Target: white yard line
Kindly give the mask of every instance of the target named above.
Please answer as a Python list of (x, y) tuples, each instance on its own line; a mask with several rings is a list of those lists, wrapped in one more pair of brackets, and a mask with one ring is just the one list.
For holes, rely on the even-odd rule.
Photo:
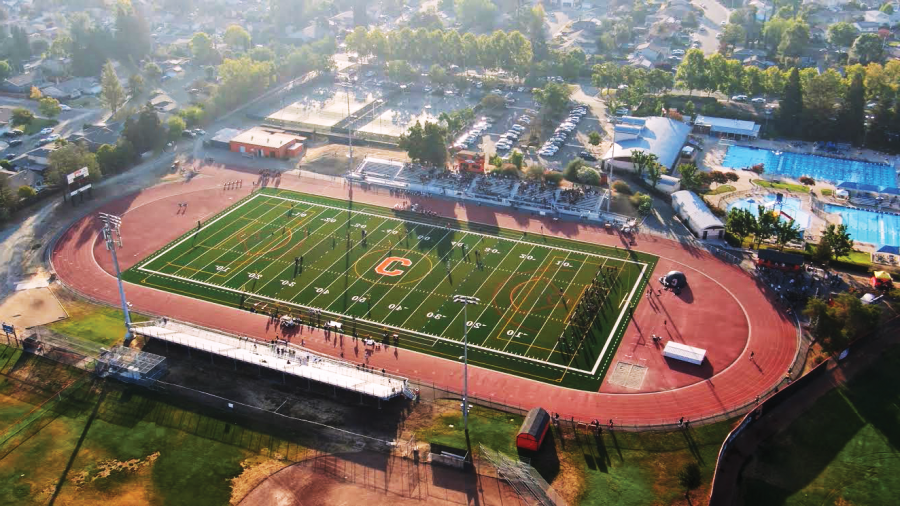
[[(506, 348), (519, 331), (528, 315), (530, 315), (537, 303), (543, 296), (551, 282), (547, 282), (543, 289), (527, 312), (527, 314), (522, 317), (519, 324), (513, 332), (513, 334), (503, 349), (505, 352)], [(554, 304), (541, 327), (535, 335), (533, 341), (526, 350), (526, 355), (543, 328), (550, 319), (558, 304), (559, 304), (559, 299), (555, 304)], [(555, 279), (564, 264), (569, 258), (570, 254), (567, 254), (566, 256), (559, 264), (551, 279)], [(583, 267), (584, 262), (581, 262)], [(580, 272), (580, 269), (575, 273)], [(571, 286), (571, 280), (569, 284)], [(535, 282), (540, 282), (539, 280)]]
[[(564, 295), (568, 291), (572, 284), (577, 278), (580, 273), (581, 269), (588, 263), (583, 261), (582, 263), (572, 280), (571, 279), (569, 283), (564, 291)], [(552, 355), (559, 343), (559, 338), (557, 338), (556, 342), (550, 352), (546, 360), (549, 361), (552, 357)], [(546, 323), (546, 320), (537, 334), (539, 335)], [(563, 328), (563, 333), (568, 326), (568, 323), (566, 322)], [(553, 308), (554, 312), (559, 303), (559, 300)], [(601, 269), (605, 265), (606, 261), (605, 259), (603, 264), (601, 264)], [(572, 303), (577, 305), (578, 301), (577, 300)], [(534, 339), (529, 347), (530, 348), (534, 343)], [(536, 334), (535, 339), (538, 338)]]
[[(236, 277), (239, 273), (248, 271), (246, 268), (255, 264), (255, 262), (251, 262), (242, 267), (238, 268), (224, 279), (222, 283), (223, 285), (229, 282)], [(201, 271), (213, 263), (226, 254), (229, 253), (242, 243), (238, 243), (202, 268)], [(286, 212), (279, 215), (274, 219), (268, 222), (267, 225), (271, 225), (276, 220), (293, 210), (289, 208)], [(257, 247), (260, 245), (258, 244), (250, 248), (250, 250), (244, 252), (241, 257), (248, 254)], [(313, 208), (309, 208), (301, 212), (303, 214), (310, 212)], [(274, 232), (273, 234), (268, 237), (274, 237)], [(316, 215), (317, 216), (321, 215), (321, 212)], [(234, 262), (229, 262), (228, 265), (229, 265)], [(268, 241), (267, 237), (264, 241)]]

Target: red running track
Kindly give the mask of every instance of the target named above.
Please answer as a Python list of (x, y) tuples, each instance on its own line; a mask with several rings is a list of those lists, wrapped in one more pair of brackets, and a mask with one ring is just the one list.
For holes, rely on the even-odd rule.
[[(661, 297), (642, 298), (613, 362), (624, 361), (648, 366), (643, 384), (636, 390), (604, 382), (599, 393), (573, 390), (477, 367), (469, 367), (469, 395), (528, 409), (538, 405), (567, 418), (613, 420), (620, 425), (653, 425), (676, 422), (681, 416), (691, 421), (716, 416), (753, 402), (758, 395), (781, 383), (797, 351), (797, 330), (792, 322), (774, 307), (771, 292), (740, 268), (720, 261), (704, 250), (654, 235), (640, 234), (630, 246), (660, 256), (654, 277), (676, 268), (688, 274), (691, 290), (679, 297), (664, 291)], [(204, 168), (204, 174), (187, 183), (168, 183), (122, 198), (102, 207), (99, 211), (122, 215), (124, 244), (118, 256), (123, 271), (201, 221), (247, 195), (256, 176), (236, 170)], [(51, 253), (51, 266), (64, 283), (86, 296), (109, 304), (118, 304), (118, 294), (108, 253), (98, 240), (99, 230), (95, 213), (77, 221), (59, 237)], [(143, 286), (127, 284), (127, 296), (134, 309), (261, 339), (272, 339), (277, 331), (267, 317)], [(443, 216), (536, 233), (547, 233), (588, 242), (625, 247), (620, 236), (591, 225), (537, 219), (521, 213), (430, 198), (421, 202)], [(461, 369), (457, 362), (392, 347), (377, 352), (370, 359), (371, 366), (456, 391), (461, 390)], [(285, 176), (279, 186), (310, 193), (392, 207), (399, 198), (319, 180)], [(651, 342), (650, 333), (709, 349), (708, 362), (697, 368), (664, 359)], [(356, 349), (327, 342), (319, 331), (302, 333), (307, 348), (337, 356), (343, 350), (349, 360), (362, 360)], [(221, 182), (242, 179), (247, 187), (224, 191)], [(189, 203), (183, 215), (178, 213), (180, 202)]]

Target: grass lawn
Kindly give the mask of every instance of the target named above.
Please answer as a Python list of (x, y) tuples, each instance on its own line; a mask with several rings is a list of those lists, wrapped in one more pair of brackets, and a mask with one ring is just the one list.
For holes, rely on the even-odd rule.
[(732, 192), (736, 190), (735, 186), (727, 185), (720, 185), (714, 189), (703, 194), (708, 196), (723, 194)]
[(833, 190), (829, 188), (823, 188), (825, 189), (821, 189), (820, 192), (822, 196), (829, 196), (833, 195)]
[[(123, 315), (121, 310), (110, 307), (81, 302), (77, 303), (70, 303), (64, 302), (64, 306), (69, 314), (68, 318), (49, 324), (49, 328), (59, 333), (78, 337), (90, 341), (95, 342), (107, 347), (119, 343), (123, 340), (125, 331)], [(146, 321), (145, 317), (131, 312), (132, 322)]]
[(750, 181), (754, 184), (761, 187), (775, 189), (780, 189), (798, 193), (808, 193), (810, 188), (810, 187), (804, 185), (780, 182), (775, 183), (760, 179)]
[[(683, 500), (684, 489), (679, 485), (678, 474), (685, 464), (695, 462), (700, 465), (703, 486), (692, 494), (695, 499), (706, 497), (720, 445), (733, 426), (730, 421), (688, 430), (664, 433), (635, 433), (605, 430), (599, 439), (592, 434), (575, 434), (568, 427), (564, 427), (564, 438), (554, 429), (548, 434), (540, 451), (536, 453), (522, 452), (547, 481), (572, 504), (589, 505), (615, 504), (620, 505), (675, 504)], [(479, 443), (513, 457), (517, 455), (514, 441), (523, 418), (475, 406), (471, 409), (469, 418), (470, 436), (473, 449), (477, 449)], [(418, 440), (462, 448), (466, 447), (458, 401), (441, 401), (449, 408), (445, 414), (435, 418), (432, 426), (421, 429), (415, 434)]]
[(50, 127), (57, 125), (59, 122), (54, 119), (40, 118), (36, 118), (22, 128), (25, 135), (32, 135), (36, 134), (42, 130), (43, 128)]
[[(343, 332), (365, 338), (395, 341), (399, 346), (454, 360), (461, 354), (462, 329), (467, 328), (471, 362), (479, 365), (566, 387), (597, 390), (634, 307), (646, 285), (657, 258), (625, 250), (450, 220), (282, 190), (264, 189), (240, 201), (126, 271), (125, 280), (249, 311), (294, 316), (321, 326), (331, 321), (341, 324)], [(457, 293), (477, 297), (481, 301), (466, 309), (452, 299)]]
[[(47, 504), (59, 485), (57, 504), (122, 504), (220, 505), (229, 503), (236, 488), (246, 492), (252, 484), (247, 478), (258, 465), (273, 470), (305, 457), (306, 447), (295, 440), (278, 439), (267, 432), (250, 429), (222, 419), (176, 405), (115, 382), (81, 382), (64, 402), (55, 402), (53, 387), (39, 395), (31, 384), (78, 377), (82, 372), (31, 355), (11, 357), (12, 351), (0, 347), (0, 364), (8, 372), (14, 362), (16, 374), (2, 378), (0, 385), (0, 487), (0, 504)], [(47, 398), (52, 399), (41, 409), (34, 409)], [(65, 480), (60, 482), (69, 463)], [(36, 413), (24, 419), (23, 414)]]
[(896, 387), (900, 377), (900, 347), (895, 347), (880, 358), (872, 367), (845, 386), (840, 387), (823, 396), (809, 411), (796, 420), (785, 430), (762, 444), (754, 460), (744, 469), (741, 479), (741, 494), (747, 504), (788, 505), (877, 505), (896, 504), (900, 486), (900, 412), (897, 407), (900, 400), (900, 391)]

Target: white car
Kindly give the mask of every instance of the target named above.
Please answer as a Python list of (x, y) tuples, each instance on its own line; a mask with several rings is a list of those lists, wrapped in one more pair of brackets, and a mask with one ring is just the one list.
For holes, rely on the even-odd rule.
[(53, 129), (49, 127), (45, 128), (43, 128), (39, 133), (40, 135), (45, 136), (49, 135), (53, 133)]
[(64, 104), (61, 104), (60, 107), (61, 111), (70, 111), (73, 109), (69, 106)]
[(752, 99), (751, 98), (751, 102), (755, 104), (764, 104), (766, 103), (766, 99), (762, 97), (756, 97)]
[(685, 51), (680, 49), (674, 49), (676, 50), (672, 50), (672, 55), (677, 56), (683, 56), (685, 53)]

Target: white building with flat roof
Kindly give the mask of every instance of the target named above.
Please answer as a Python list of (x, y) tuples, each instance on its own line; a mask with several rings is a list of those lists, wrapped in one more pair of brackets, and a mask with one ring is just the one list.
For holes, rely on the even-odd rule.
[(703, 200), (696, 194), (686, 189), (672, 193), (672, 205), (684, 224), (700, 239), (724, 238), (725, 227), (722, 221), (716, 216), (712, 212)]
[(632, 117), (626, 116), (619, 119), (614, 128), (614, 141), (613, 145), (602, 158), (607, 163), (611, 163), (614, 167), (633, 170), (632, 157), (633, 152), (642, 151), (656, 155), (658, 162), (671, 172), (679, 160), (682, 148), (686, 143), (691, 127), (683, 122), (664, 117)]

